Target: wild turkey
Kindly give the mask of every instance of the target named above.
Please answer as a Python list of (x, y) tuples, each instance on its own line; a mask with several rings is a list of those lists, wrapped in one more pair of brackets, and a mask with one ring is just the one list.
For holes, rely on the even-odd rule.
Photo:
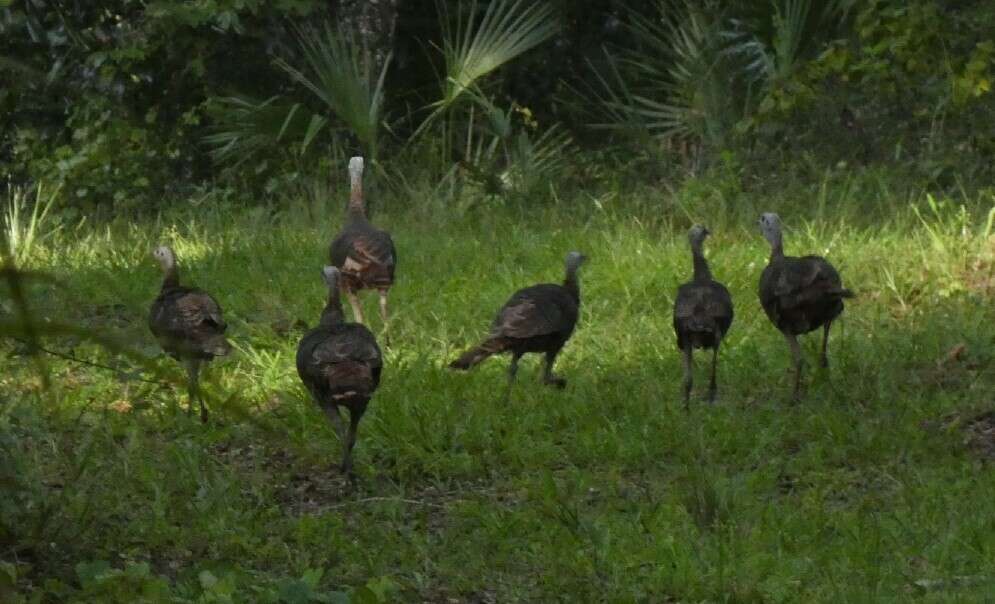
[(726, 287), (713, 279), (702, 250), (703, 241), (710, 233), (704, 226), (694, 225), (688, 234), (693, 260), (693, 280), (680, 286), (674, 303), (673, 324), (677, 339), (678, 348), (683, 352), (684, 368), (683, 393), (685, 408), (688, 409), (693, 379), (693, 348), (712, 349), (712, 358), (709, 391), (709, 401), (714, 402), (717, 389), (716, 375), (717, 355), (722, 340), (728, 331), (734, 316), (731, 296)]
[[(299, 343), (296, 360), (298, 374), (311, 395), (328, 417), (343, 444), (341, 471), (354, 481), (351, 453), (355, 443), (358, 424), (380, 380), (382, 365), (382, 355), (375, 338), (368, 328), (358, 323), (346, 323), (340, 300), (340, 270), (327, 265), (322, 273), (328, 289), (328, 299), (317, 327), (307, 332)], [(338, 407), (348, 408), (350, 424), (346, 434)]]
[(159, 295), (152, 304), (149, 317), (149, 327), (165, 351), (185, 365), (188, 377), (189, 413), (195, 399), (199, 403), (201, 419), (205, 423), (208, 419), (208, 412), (199, 388), (200, 366), (216, 357), (229, 354), (231, 347), (224, 335), (227, 325), (223, 319), (221, 307), (210, 295), (199, 289), (180, 285), (176, 259), (173, 250), (167, 246), (158, 246), (152, 254), (164, 270), (164, 277)]
[(567, 254), (564, 284), (539, 284), (517, 291), (499, 311), (492, 325), (489, 336), (478, 346), (466, 352), (450, 364), (452, 369), (468, 370), (492, 355), (505, 352), (512, 352), (512, 358), (509, 370), (509, 385), (514, 381), (521, 356), (528, 352), (545, 352), (544, 384), (565, 388), (566, 380), (553, 374), (552, 369), (556, 357), (573, 332), (579, 315), (580, 294), (576, 271), (587, 258), (580, 253), (575, 251)]
[(802, 370), (804, 363), (797, 337), (823, 326), (823, 339), (821, 351), (821, 366), (828, 367), (828, 338), (831, 324), (844, 310), (843, 298), (852, 298), (854, 293), (842, 287), (840, 276), (834, 267), (825, 259), (818, 256), (790, 257), (784, 255), (780, 219), (776, 213), (764, 213), (760, 219), (760, 228), (771, 247), (771, 257), (760, 278), (759, 295), (763, 309), (771, 321), (785, 336), (792, 355), (795, 372), (793, 396), (796, 400), (799, 396)]
[(378, 289), (380, 296), (380, 311), (385, 331), (388, 317), (387, 304), (388, 292), (393, 283), (397, 259), (394, 243), (387, 232), (377, 229), (368, 221), (362, 187), (363, 157), (352, 157), (349, 163), (351, 190), (345, 226), (330, 245), (330, 263), (341, 271), (341, 286), (348, 299), (353, 311), (353, 317), (356, 322), (363, 323), (362, 312), (356, 292), (363, 289)]

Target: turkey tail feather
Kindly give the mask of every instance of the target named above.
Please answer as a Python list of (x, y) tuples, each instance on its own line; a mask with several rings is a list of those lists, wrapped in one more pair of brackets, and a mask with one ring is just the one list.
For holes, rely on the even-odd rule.
[(223, 334), (218, 334), (208, 337), (203, 343), (203, 348), (204, 352), (217, 357), (226, 356), (231, 353), (232, 347)]
[(716, 321), (712, 318), (692, 317), (687, 320), (684, 327), (689, 333), (718, 333), (718, 327)]
[(351, 361), (344, 362), (333, 363), (323, 368), (324, 378), (332, 393), (332, 398), (337, 400), (357, 396), (370, 399), (376, 387), (373, 380), (372, 368), (366, 363)]
[(504, 351), (506, 346), (505, 340), (500, 339), (490, 339), (475, 347), (466, 352), (448, 366), (453, 369), (468, 370), (475, 366), (487, 358), (493, 355)]

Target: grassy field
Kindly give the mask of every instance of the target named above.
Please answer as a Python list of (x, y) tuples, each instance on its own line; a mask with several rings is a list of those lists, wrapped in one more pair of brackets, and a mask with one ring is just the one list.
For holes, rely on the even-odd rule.
[[(32, 266), (56, 275), (62, 283), (31, 291), (40, 316), (77, 321), (157, 355), (144, 318), (161, 280), (150, 251), (158, 241), (175, 245), (184, 281), (209, 289), (224, 307), (237, 354), (210, 367), (205, 380), (215, 411), (208, 426), (184, 415), (185, 391), (50, 357), (48, 389), (21, 344), (0, 341), (0, 450), (8, 459), (0, 485), (11, 494), (0, 506), (0, 598), (6, 601), (391, 602), (605, 601), (610, 602), (980, 602), (995, 594), (995, 431), (992, 360), (995, 322), (991, 196), (946, 202), (824, 190), (804, 199), (748, 197), (724, 203), (694, 192), (626, 199), (578, 195), (549, 208), (513, 209), (484, 206), (449, 215), (436, 206), (382, 211), (375, 220), (393, 233), (400, 259), (384, 378), (360, 429), (356, 458), (360, 486), (351, 491), (336, 469), (340, 448), (332, 430), (298, 382), (293, 362), (297, 341), (324, 305), (320, 268), (343, 213), (340, 204), (279, 210), (178, 209), (149, 222), (67, 225), (36, 251)], [(833, 261), (856, 296), (833, 331), (830, 373), (812, 368), (804, 402), (791, 405), (788, 347), (760, 310), (755, 287), (769, 251), (755, 224), (763, 209), (781, 212), (788, 254), (822, 253)], [(450, 372), (444, 364), (484, 334), (495, 311), (517, 287), (562, 279), (563, 255), (572, 248), (583, 251), (581, 322), (557, 364), (569, 384), (562, 392), (539, 385), (539, 358), (526, 358), (509, 402), (501, 401), (508, 359), (492, 359), (470, 374)], [(690, 413), (680, 406), (680, 362), (670, 321), (674, 291), (691, 273), (685, 233), (694, 220), (706, 223), (714, 234), (705, 245), (713, 272), (733, 293), (737, 314), (720, 361), (720, 404), (704, 405), (706, 357), (702, 354)], [(50, 339), (49, 347), (103, 364), (129, 365), (93, 344)], [(183, 381), (179, 365), (160, 356), (145, 379)], [(372, 294), (363, 301), (374, 332), (381, 328)], [(818, 336), (803, 342), (814, 362)]]

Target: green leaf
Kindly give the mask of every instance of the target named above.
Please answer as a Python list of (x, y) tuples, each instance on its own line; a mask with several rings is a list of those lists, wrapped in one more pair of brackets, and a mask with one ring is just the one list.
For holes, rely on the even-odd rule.
[(80, 562), (75, 567), (76, 572), (81, 584), (85, 587), (98, 581), (103, 576), (107, 574), (111, 569), (110, 565), (107, 561), (99, 560), (98, 561)]
[(306, 604), (311, 600), (312, 590), (310, 586), (302, 580), (298, 579), (288, 579), (281, 581), (278, 589), (280, 601), (289, 604)]
[(303, 155), (309, 147), (312, 142), (318, 134), (328, 122), (328, 120), (320, 116), (315, 115), (311, 117), (306, 133), (301, 143), (300, 155)]
[(282, 139), (297, 112), (301, 106), (299, 103), (295, 103), (287, 114), (281, 127), (276, 137), (278, 141)]
[(326, 599), (323, 597), (322, 599), (330, 604), (351, 604), (352, 600), (347, 592), (335, 591), (328, 594)]
[(498, 0), (488, 4), (485, 14), (479, 25), (474, 25), (476, 2), (472, 4), (467, 17), (456, 32), (446, 31), (443, 48), (446, 64), (443, 98), (438, 102), (442, 105), (451, 105), (462, 94), (473, 86), (478, 79), (551, 38), (558, 29), (558, 23), (553, 16), (553, 6), (547, 3), (531, 2), (525, 4), (525, 0)]
[(441, 1), (437, 3), (442, 18), (443, 40), (442, 51), (445, 64), (441, 98), (428, 106), (435, 109), (418, 128), (412, 138), (418, 137), (437, 118), (454, 105), (466, 93), (473, 92), (480, 79), (526, 52), (552, 38), (560, 27), (550, 3), (521, 0), (495, 0), (489, 3), (478, 25), (476, 18), (478, 4), (474, 0), (464, 16), (461, 9), (455, 30), (451, 29), (446, 14), (447, 3)]
[(381, 600), (373, 590), (366, 586), (361, 586), (352, 591), (351, 600), (354, 604), (383, 604), (383, 600)]
[(218, 578), (214, 574), (207, 570), (203, 570), (198, 574), (198, 578), (201, 586), (204, 590), (210, 590), (218, 584)]
[(0, 561), (0, 596), (11, 597), (14, 591), (16, 585), (17, 575), (17, 570), (15, 565), (9, 562), (4, 561)]
[(312, 589), (316, 589), (324, 573), (325, 570), (318, 568), (306, 570), (300, 579)]

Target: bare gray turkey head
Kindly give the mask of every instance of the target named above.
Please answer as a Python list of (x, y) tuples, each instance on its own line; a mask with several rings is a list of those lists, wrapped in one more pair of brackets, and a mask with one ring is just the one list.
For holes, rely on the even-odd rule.
[(695, 224), (697, 225), (692, 226), (688, 233), (689, 242), (693, 248), (700, 248), (705, 239), (711, 232), (703, 225)]
[(171, 248), (165, 245), (160, 245), (154, 249), (153, 256), (159, 263), (163, 270), (167, 270), (172, 268), (176, 265), (175, 255)]
[(779, 216), (775, 213), (768, 212), (762, 214), (759, 221), (759, 225), (762, 233), (766, 240), (773, 246), (779, 245), (781, 241), (781, 222)]
[(573, 273), (588, 259), (585, 255), (578, 251), (572, 251), (567, 254), (565, 262), (567, 271), (569, 273)]

